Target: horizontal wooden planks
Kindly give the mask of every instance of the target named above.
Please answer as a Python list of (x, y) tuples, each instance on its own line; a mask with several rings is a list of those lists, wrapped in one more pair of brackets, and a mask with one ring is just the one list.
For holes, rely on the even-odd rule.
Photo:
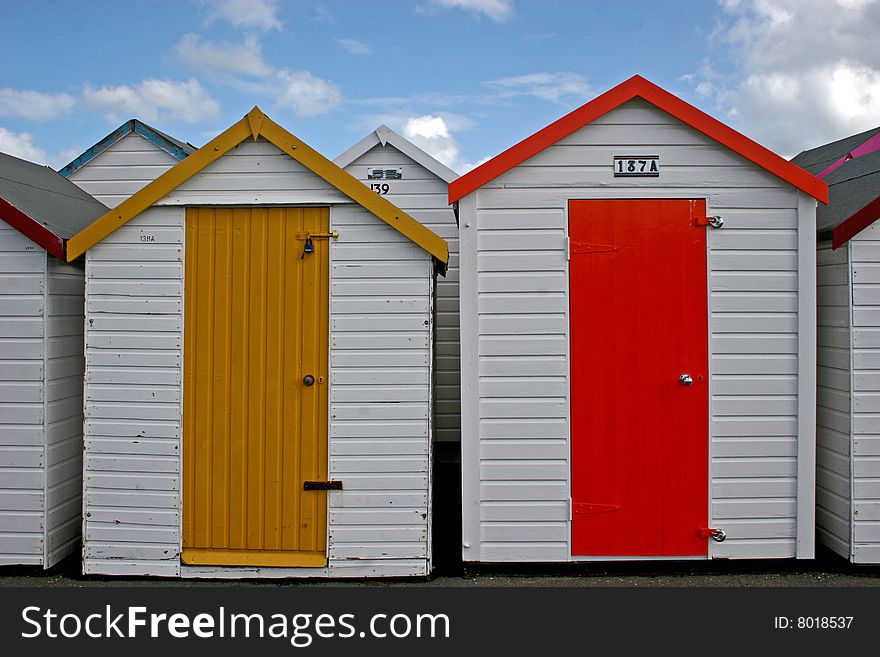
[(68, 179), (109, 207), (113, 208), (161, 175), (177, 163), (177, 159), (145, 138), (135, 133), (130, 133), (106, 149), (86, 164), (72, 173)]
[[(566, 204), (569, 198), (706, 198), (710, 213), (724, 216), (724, 229), (708, 231), (708, 259), (711, 417), (711, 523), (730, 527), (736, 536), (721, 547), (710, 544), (710, 557), (789, 557), (795, 554), (797, 419), (798, 206), (795, 189), (639, 99), (603, 116), (477, 190), (471, 203), (463, 203), (460, 222), (471, 229), (461, 243), (469, 269), (461, 274), (475, 282), (473, 298), (462, 298), (462, 308), (472, 308), (462, 334), (476, 335), (474, 376), (462, 383), (479, 393), (479, 401), (463, 408), (463, 425), (479, 432), (464, 437), (464, 460), (479, 455), (479, 465), (465, 484), (465, 527), (474, 527), (480, 544), (466, 553), (483, 560), (567, 560), (567, 537), (553, 514), (568, 500), (568, 418)], [(660, 156), (664, 171), (659, 178), (625, 179), (612, 177), (611, 158), (635, 147)], [(506, 504), (504, 518), (484, 514), (488, 504)]]
[[(365, 211), (348, 204), (330, 209), (332, 226), (358, 226), (348, 242), (342, 228), (340, 238), (330, 246), (332, 271), (330, 477), (344, 479), (345, 491), (330, 493), (330, 567), (318, 570), (181, 569), (179, 550), (181, 345), (183, 213), (174, 207), (152, 208), (118, 230), (113, 244), (100, 244), (87, 255), (87, 327), (85, 508), (93, 515), (86, 518), (85, 572), (97, 574), (147, 574), (157, 576), (277, 576), (283, 571), (292, 576), (426, 575), (429, 561), (430, 483), (432, 264), (428, 255), (399, 238), (395, 231)], [(140, 243), (141, 235), (162, 235), (155, 243)], [(370, 258), (361, 257), (369, 246), (376, 246)]]
[(880, 232), (873, 224), (837, 251), (849, 251), (852, 275), (851, 328), (851, 379), (850, 404), (852, 441), (848, 459), (851, 488), (851, 513), (849, 517), (851, 536), (850, 557), (856, 563), (880, 563), (880, 515), (876, 510), (880, 505), (880, 448), (880, 363), (878, 334), (880, 325), (880, 294), (878, 290), (877, 265), (880, 261)]
[(46, 306), (48, 257), (45, 251), (0, 221), (0, 565), (45, 565), (47, 501), (46, 496), (46, 364), (46, 345), (49, 317)]
[[(450, 259), (446, 277), (437, 277), (436, 290), (437, 303), (434, 308), (435, 346), (433, 367), (436, 375), (434, 422), (433, 432), (435, 441), (457, 443), (460, 439), (460, 389), (458, 285), (458, 225), (454, 214), (447, 200), (447, 183), (390, 144), (378, 144), (346, 166), (345, 171), (366, 184), (377, 183), (367, 178), (369, 169), (376, 167), (401, 169), (402, 180), (378, 181), (389, 185), (389, 190), (385, 197), (446, 240), (449, 246)], [(339, 226), (346, 225), (346, 235), (358, 224), (358, 219), (342, 218)]]

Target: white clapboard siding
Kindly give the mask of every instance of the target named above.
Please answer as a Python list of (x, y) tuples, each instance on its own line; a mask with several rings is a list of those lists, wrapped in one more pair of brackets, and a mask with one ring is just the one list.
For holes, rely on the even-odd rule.
[(111, 209), (142, 188), (176, 164), (178, 160), (170, 154), (137, 133), (130, 133), (100, 153), (87, 163), (70, 174), (68, 179)]
[[(708, 259), (710, 370), (710, 524), (726, 530), (727, 541), (709, 544), (709, 558), (795, 557), (811, 553), (811, 527), (798, 534), (798, 491), (813, 486), (812, 475), (799, 474), (798, 263), (801, 226), (813, 232), (816, 219), (796, 189), (643, 100), (626, 103), (488, 183), (460, 201), (462, 287), (463, 556), (466, 561), (561, 561), (570, 559), (569, 519), (559, 512), (569, 504), (568, 415), (566, 209), (568, 198), (706, 198), (708, 213), (724, 216), (724, 228), (708, 231)], [(636, 148), (661, 156), (662, 172), (660, 178), (613, 178), (611, 158)]]
[[(148, 209), (87, 253), (84, 572), (95, 574), (203, 577), (341, 577), (426, 575), (430, 568), (430, 464), (433, 265), (430, 256), (377, 218), (338, 193), (263, 140), (244, 143), (164, 199), (162, 205)], [(331, 287), (329, 477), (343, 480), (345, 490), (329, 492), (328, 529), (329, 567), (318, 569), (192, 567), (180, 565), (181, 517), (182, 359), (184, 226), (185, 208), (173, 205), (173, 199), (203, 198), (209, 189), (222, 202), (237, 198), (263, 199), (264, 177), (238, 175), (258, 168), (269, 173), (277, 198), (313, 199), (311, 205), (323, 205), (330, 199), (347, 203), (331, 205), (330, 220), (340, 239), (331, 242)], [(141, 243), (139, 235), (144, 230), (163, 234), (162, 243)], [(113, 307), (122, 287), (132, 305)], [(150, 387), (158, 397), (146, 399), (142, 393)], [(362, 259), (365, 248), (374, 250), (370, 258)], [(147, 303), (162, 302), (158, 313)]]
[(851, 560), (856, 563), (880, 563), (880, 356), (880, 342), (878, 336), (880, 328), (880, 281), (875, 275), (880, 264), (880, 230), (875, 223), (854, 237), (849, 243), (852, 296), (851, 332), (852, 340), (852, 366), (851, 423), (852, 431), (849, 458), (851, 482)]
[[(383, 145), (379, 143), (346, 165), (345, 171), (368, 185), (378, 182), (389, 184), (389, 191), (385, 197), (445, 239), (449, 246), (449, 266), (445, 277), (438, 277), (436, 289), (434, 359), (435, 386), (434, 437), (437, 442), (459, 443), (460, 439), (460, 385), (458, 287), (458, 227), (453, 210), (448, 203), (448, 186), (446, 181), (388, 142)], [(371, 167), (401, 168), (402, 180), (371, 181), (366, 177)]]
[(817, 250), (817, 473), (817, 536), (822, 543), (843, 556), (849, 558), (851, 547), (852, 502), (851, 497), (851, 404), (850, 347), (851, 337), (850, 314), (850, 278), (849, 245), (832, 251), (830, 240), (820, 243)]
[(82, 261), (74, 264), (61, 263), (53, 258), (48, 258), (47, 310), (46, 409), (47, 414), (46, 507), (49, 520), (47, 524), (47, 565), (51, 565), (79, 547), (81, 537), (83, 426), (83, 387), (84, 267)]
[(45, 557), (45, 514), (46, 502), (45, 479), (46, 438), (44, 398), (45, 392), (46, 270), (48, 258), (46, 252), (0, 221), (0, 303), (5, 307), (0, 317), (0, 565), (43, 565)]
[[(184, 208), (151, 208), (114, 233), (115, 240), (97, 245), (86, 254), (86, 329), (85, 432), (83, 552), (84, 572), (99, 574), (179, 575), (180, 512), (180, 467), (173, 455), (179, 454), (182, 437), (180, 397), (175, 403), (126, 402), (121, 393), (96, 399), (96, 390), (135, 383), (160, 393), (168, 390), (168, 382), (182, 381), (182, 329)], [(160, 298), (178, 301), (172, 312), (157, 314), (119, 312), (113, 312), (107, 301), (118, 298), (122, 287), (130, 300)], [(139, 233), (145, 229), (161, 232), (176, 249), (154, 248), (162, 245), (139, 243)], [(121, 254), (116, 246), (128, 235), (132, 235), (131, 253)], [(140, 523), (131, 515), (134, 510), (153, 515), (151, 523)], [(155, 454), (167, 455), (164, 461), (146, 461)], [(178, 274), (175, 279), (163, 271), (169, 267)], [(132, 317), (138, 321), (128, 323), (121, 320)]]
[(0, 565), (38, 565), (49, 568), (75, 550), (79, 544), (81, 505), (83, 332), (83, 274), (81, 266), (62, 264), (5, 224), (0, 223)]

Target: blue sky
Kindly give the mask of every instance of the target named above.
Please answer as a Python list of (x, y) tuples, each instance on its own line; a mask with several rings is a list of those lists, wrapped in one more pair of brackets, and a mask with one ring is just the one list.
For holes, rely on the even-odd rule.
[(785, 156), (880, 124), (880, 43), (874, 32), (880, 21), (880, 0), (631, 0), (627, 2), (558, 0), (386, 0), (382, 1), (230, 0), (4, 0), (4, 38), (0, 43), (0, 150), (59, 167), (129, 118), (136, 117), (180, 139), (201, 145), (237, 120), (254, 105), (329, 157), (334, 157), (384, 121), (457, 170), (464, 171), (503, 150), (572, 109), (638, 72)]

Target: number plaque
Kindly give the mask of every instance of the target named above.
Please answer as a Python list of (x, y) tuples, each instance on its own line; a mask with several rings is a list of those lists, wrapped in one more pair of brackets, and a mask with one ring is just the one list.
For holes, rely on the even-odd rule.
[(615, 177), (659, 177), (660, 173), (660, 158), (656, 155), (623, 155), (613, 157), (613, 169)]

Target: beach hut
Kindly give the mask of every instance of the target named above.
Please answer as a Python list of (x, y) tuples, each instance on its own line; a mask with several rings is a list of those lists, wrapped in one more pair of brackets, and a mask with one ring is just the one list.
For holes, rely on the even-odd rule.
[(86, 345), (84, 511), (84, 573), (200, 577), (339, 577), (424, 575), (430, 571), (432, 314), (434, 273), (444, 271), (448, 257), (447, 242), (254, 108), (249, 114), (69, 241), (68, 259), (86, 253)]
[(450, 553), (456, 560), (460, 542), (460, 367), (459, 354), (458, 227), (454, 212), (447, 202), (448, 184), (457, 178), (457, 174), (407, 139), (385, 125), (381, 125), (334, 160), (337, 165), (444, 238), (449, 246), (449, 261), (446, 276), (437, 279), (434, 313), (434, 407), (433, 430), (434, 506), (434, 542), (436, 559)]
[(110, 208), (115, 207), (197, 149), (192, 145), (178, 140), (136, 119), (130, 119), (59, 170), (61, 174)]
[(106, 207), (49, 168), (0, 153), (0, 353), (0, 565), (30, 565), (48, 568), (78, 548), (80, 535), (82, 454), (83, 296), (83, 267), (65, 262), (66, 240), (106, 212)]
[(880, 356), (880, 229), (875, 222), (880, 216), (880, 128), (876, 128), (799, 154), (793, 161), (826, 181), (829, 186), (829, 204), (819, 208), (817, 220), (818, 341), (817, 458), (817, 532), (820, 543), (855, 563), (880, 564)]
[(461, 279), (463, 559), (470, 562), (814, 557), (815, 411), (815, 228), (817, 200), (826, 201), (825, 183), (645, 79), (637, 75), (553, 123), (453, 182), (448, 189), (459, 215)]

